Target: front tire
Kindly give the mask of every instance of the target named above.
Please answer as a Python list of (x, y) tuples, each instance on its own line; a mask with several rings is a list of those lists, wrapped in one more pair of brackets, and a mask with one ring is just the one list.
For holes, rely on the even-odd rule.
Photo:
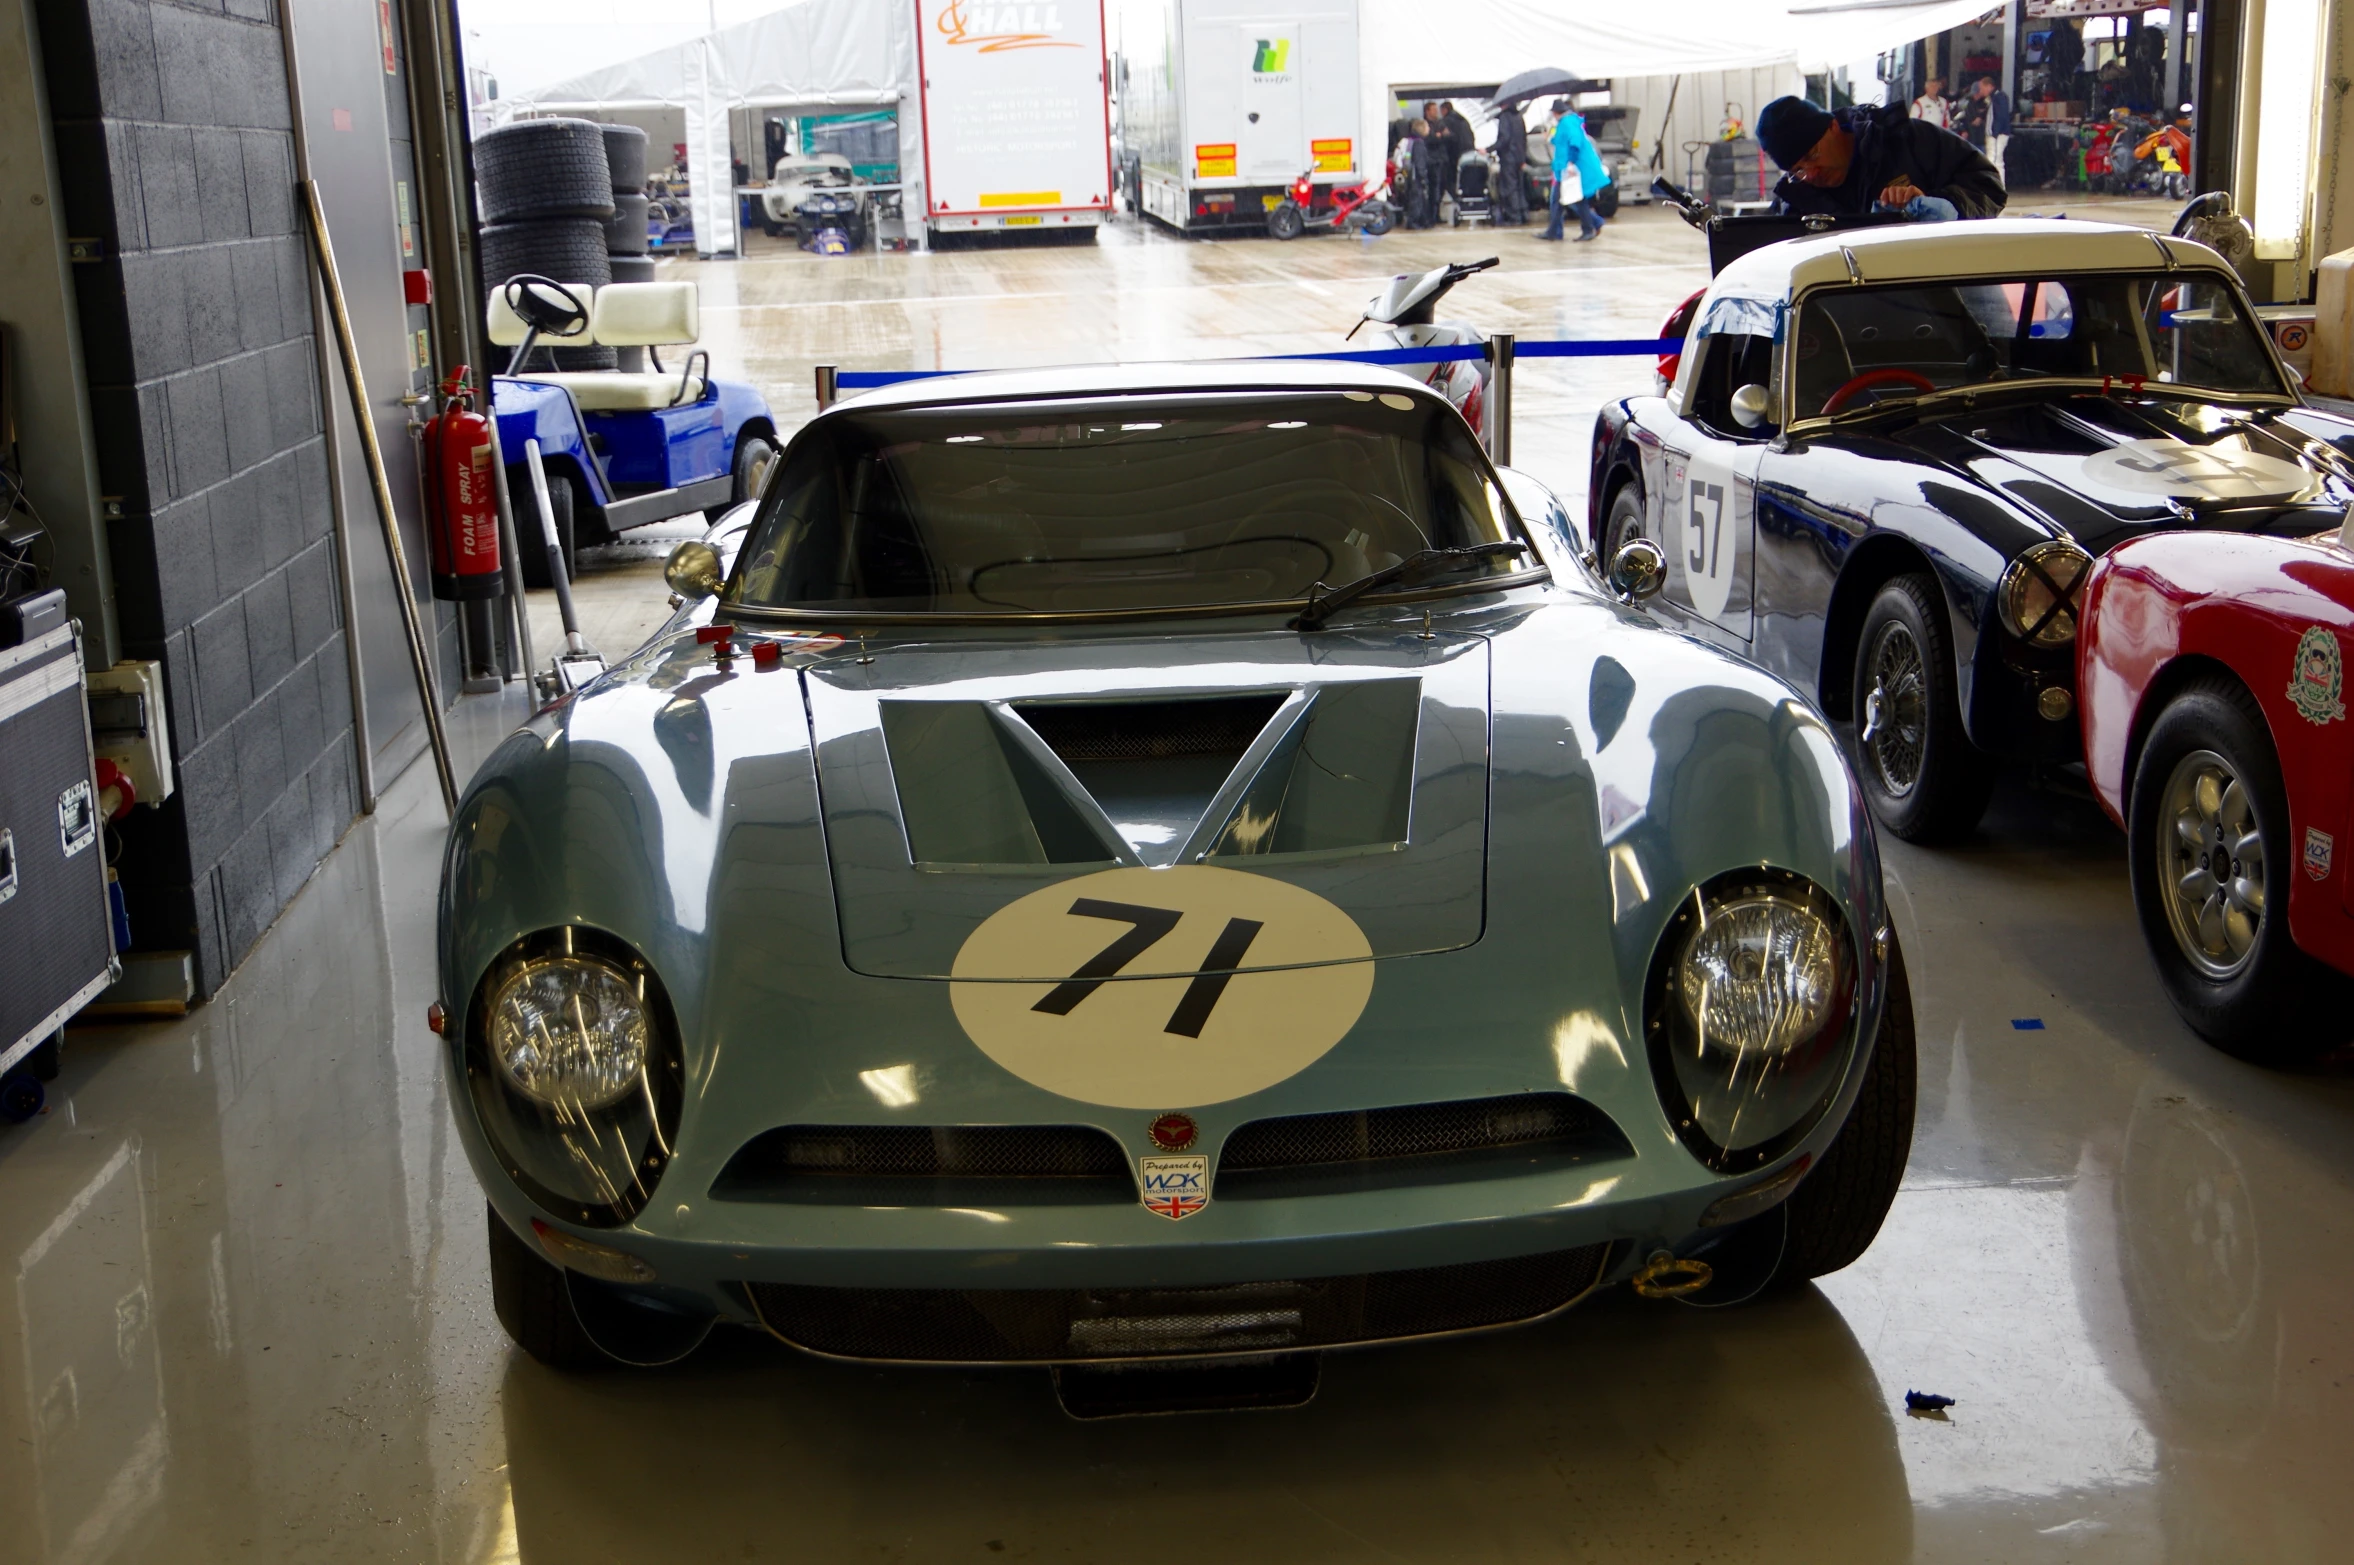
[(1267, 220), (1268, 233), (1277, 240), (1288, 241), (1300, 237), (1305, 231), (1304, 216), (1296, 203), (1286, 199), (1271, 211)]
[(1912, 1144), (1917, 1088), (1917, 1053), (1909, 982), (1901, 951), (1891, 932), (1886, 997), (1869, 1067), (1846, 1121), (1821, 1160), (1785, 1204), (1788, 1237), (1771, 1285), (1793, 1286), (1844, 1268), (1860, 1257), (1877, 1236), (1900, 1185)]
[(574, 1371), (609, 1367), (613, 1362), (586, 1334), (573, 1307), (564, 1271), (542, 1255), (486, 1204), (492, 1292), (495, 1314), (512, 1340), (534, 1359), (554, 1369)]
[(2348, 984), (2295, 946), (2288, 927), (2287, 892), (2296, 869), (2285, 790), (2269, 730), (2252, 696), (2233, 679), (2218, 677), (2195, 682), (2172, 700), (2153, 725), (2134, 775), (2129, 818), (2131, 881), (2145, 939), (2170, 998), (2185, 1023), (2212, 1044), (2242, 1059), (2271, 1066), (2303, 1061), (2343, 1041), (2347, 1027), (2323, 1025), (2322, 1017), (2344, 1018)]
[[(544, 590), (553, 586), (545, 543), (539, 523), (536, 499), (526, 466), (510, 470), (510, 495), (513, 503), (522, 576), (527, 589)], [(576, 550), (573, 498), (569, 479), (552, 471), (547, 474), (550, 507), (568, 581), (577, 579)]]
[(715, 522), (734, 506), (758, 499), (778, 453), (775, 445), (762, 435), (744, 432), (738, 439), (733, 467), (733, 484), (730, 501), (725, 505), (709, 508), (705, 513), (708, 520)]
[(1616, 491), (1606, 513), (1602, 536), (1598, 543), (1598, 558), (1601, 569), (1606, 573), (1618, 550), (1629, 540), (1645, 536), (1645, 511), (1643, 494), (1639, 482), (1630, 479)]
[(1858, 773), (1875, 817), (1899, 838), (1916, 843), (1948, 842), (1965, 836), (1976, 826), (1992, 794), (1993, 760), (1972, 743), (1962, 723), (1956, 665), (1941, 592), (1927, 572), (1893, 578), (1882, 587), (1864, 618), (1853, 676), (1853, 710), (1857, 727)]

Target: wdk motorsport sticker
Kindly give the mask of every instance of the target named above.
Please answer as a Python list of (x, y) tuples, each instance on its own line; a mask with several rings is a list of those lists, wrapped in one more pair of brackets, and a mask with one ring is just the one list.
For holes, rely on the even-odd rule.
[(2326, 879), (2331, 871), (2334, 849), (2334, 836), (2310, 826), (2306, 831), (2303, 848), (2303, 867), (2310, 877), (2316, 880)]
[(1138, 1159), (1142, 1204), (1150, 1211), (1176, 1221), (1201, 1211), (1208, 1203), (1208, 1159), (1206, 1154), (1171, 1156), (1146, 1156)]

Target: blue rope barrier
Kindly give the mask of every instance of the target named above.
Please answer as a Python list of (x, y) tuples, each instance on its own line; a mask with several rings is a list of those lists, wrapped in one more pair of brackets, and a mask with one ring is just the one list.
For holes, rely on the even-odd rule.
[[(1515, 346), (1515, 358), (1647, 357), (1682, 352), (1686, 340), (1681, 338), (1521, 340)], [(1262, 356), (1255, 360), (1229, 360), (1224, 362), (1340, 361), (1381, 365), (1482, 361), (1488, 354), (1483, 345), (1362, 350)], [(970, 372), (940, 370), (867, 371), (838, 370), (835, 385), (842, 391), (869, 389), (916, 380)]]

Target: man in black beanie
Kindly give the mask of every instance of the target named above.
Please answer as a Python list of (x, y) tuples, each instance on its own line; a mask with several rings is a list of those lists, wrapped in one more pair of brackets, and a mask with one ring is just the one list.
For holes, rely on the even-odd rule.
[(1853, 215), (1884, 209), (1927, 220), (1991, 217), (2001, 212), (2008, 198), (1999, 173), (1982, 153), (1951, 131), (1909, 116), (1905, 105), (1863, 106), (1827, 111), (1799, 97), (1785, 96), (1767, 105), (1757, 121), (1757, 140), (1785, 173), (1774, 190), (1778, 212)]

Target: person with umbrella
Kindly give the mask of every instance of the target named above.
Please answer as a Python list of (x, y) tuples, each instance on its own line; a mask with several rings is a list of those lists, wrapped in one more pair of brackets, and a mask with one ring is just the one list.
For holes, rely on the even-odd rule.
[(1524, 226), (1528, 213), (1525, 163), (1529, 153), (1529, 134), (1517, 104), (1506, 104), (1498, 109), (1494, 152), (1498, 173), (1496, 222), (1501, 226)]

